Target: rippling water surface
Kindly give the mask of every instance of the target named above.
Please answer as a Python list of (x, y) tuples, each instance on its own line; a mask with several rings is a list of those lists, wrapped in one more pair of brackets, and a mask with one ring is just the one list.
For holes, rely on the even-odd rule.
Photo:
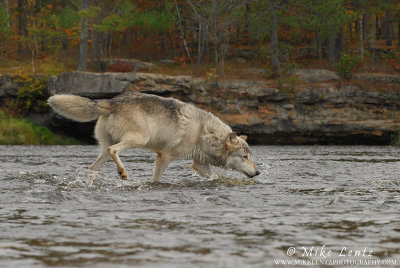
[[(154, 153), (132, 149), (120, 154), (131, 178), (127, 182), (119, 179), (114, 163), (106, 162), (101, 171), (89, 176), (87, 168), (97, 157), (97, 148), (93, 146), (54, 146), (48, 147), (0, 146), (0, 267), (40, 267), (47, 266), (70, 267), (132, 267), (261, 267), (280, 266), (273, 261), (278, 259), (301, 260), (342, 259), (354, 257), (354, 252), (365, 252), (371, 256), (355, 256), (359, 260), (396, 260), (400, 266), (400, 147), (321, 147), (263, 146), (253, 147), (253, 157), (262, 174), (254, 179), (248, 179), (238, 173), (215, 169), (217, 175), (209, 179), (198, 178), (191, 169), (186, 168), (188, 161), (176, 161), (169, 166), (159, 184), (148, 182), (152, 174)], [(321, 256), (321, 251), (327, 249), (333, 252), (330, 256)]]

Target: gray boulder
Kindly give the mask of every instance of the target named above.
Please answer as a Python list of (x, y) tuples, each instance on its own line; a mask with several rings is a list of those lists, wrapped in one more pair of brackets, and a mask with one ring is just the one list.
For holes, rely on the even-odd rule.
[(332, 81), (336, 81), (340, 80), (340, 78), (338, 74), (332, 71), (327, 70), (323, 69), (298, 69), (294, 71), (294, 74), (298, 76), (300, 80), (307, 82), (313, 82)]
[(149, 62), (146, 62), (134, 59), (111, 59), (113, 60), (104, 61), (103, 64), (106, 68), (107, 71), (111, 65), (118, 63), (122, 63), (132, 67), (132, 71), (136, 72), (137, 71), (142, 70), (146, 70), (148, 71), (158, 67), (157, 65)]
[(114, 96), (119, 94), (129, 87), (130, 83), (129, 81), (123, 81), (115, 79), (112, 75), (106, 74), (100, 74), (84, 72), (73, 72), (69, 73), (62, 73), (56, 78), (53, 77), (49, 79), (48, 88), (51, 95), (60, 94), (72, 94), (96, 98), (109, 97)]
[(159, 61), (162, 63), (160, 64), (167, 65), (176, 65), (176, 62), (174, 60), (170, 59), (166, 59)]
[(3, 97), (7, 95), (16, 96), (19, 88), (22, 85), (20, 85), (14, 81), (12, 77), (8, 75), (1, 75), (0, 78), (0, 97)]
[(398, 75), (378, 74), (370, 73), (372, 74), (365, 73), (362, 73), (358, 74), (354, 74), (353, 77), (354, 78), (362, 80), (370, 81), (374, 81), (379, 82), (390, 84), (400, 84), (400, 76)]

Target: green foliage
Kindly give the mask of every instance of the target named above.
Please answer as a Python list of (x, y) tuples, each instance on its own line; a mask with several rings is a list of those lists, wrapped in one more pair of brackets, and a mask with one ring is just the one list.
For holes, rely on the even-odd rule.
[(66, 70), (66, 66), (65, 66), (64, 62), (60, 61), (57, 55), (51, 55), (42, 61), (40, 67), (43, 74), (48, 77), (52, 75), (58, 75)]
[(59, 23), (60, 21), (60, 26), (66, 28), (71, 28), (76, 25), (79, 21), (79, 16), (77, 12), (70, 6), (67, 6), (62, 9), (62, 10), (58, 15)]
[(22, 118), (13, 118), (6, 116), (4, 112), (0, 109), (0, 144), (21, 145), (53, 145), (57, 144), (61, 145), (80, 144), (75, 139), (62, 137), (51, 132), (48, 128), (36, 125), (35, 123), (29, 120)]
[(389, 143), (393, 146), (400, 146), (400, 133), (398, 130), (397, 132), (393, 132), (390, 137), (391, 141), (391, 143)]
[(296, 62), (292, 61), (288, 61), (283, 64), (283, 68), (285, 73), (293, 73), (294, 71), (297, 67), (297, 66)]
[(388, 59), (397, 60), (400, 64), (400, 49), (395, 48), (395, 49), (390, 50), (389, 53), (388, 53), (386, 58)]
[[(317, 32), (325, 39), (338, 31), (340, 27), (351, 21), (356, 16), (350, 16), (347, 12), (345, 6), (346, 0), (331, 0), (327, 1), (315, 0), (295, 0), (291, 1), (281, 1), (280, 8), (276, 11), (279, 25), (286, 26), (293, 30), (290, 33), (291, 39), (302, 38), (305, 34), (300, 30), (307, 30)], [(271, 27), (270, 20), (271, 11), (269, 1), (255, 1), (250, 11), (241, 15), (241, 22), (249, 31), (251, 40), (263, 40), (269, 36)], [(259, 26), (264, 24), (264, 28)]]
[(218, 75), (216, 71), (216, 68), (212, 67), (209, 69), (210, 70), (206, 72), (206, 76), (205, 81), (207, 84), (214, 83), (218, 83)]
[(338, 63), (336, 64), (336, 68), (338, 72), (341, 77), (347, 79), (351, 79), (353, 73), (355, 68), (360, 62), (360, 57), (356, 55), (352, 55), (344, 54), (340, 59)]
[(93, 6), (89, 6), (88, 8), (81, 10), (80, 9), (77, 13), (79, 17), (88, 18), (94, 18), (98, 16), (101, 11), (101, 8), (99, 7)]
[(3, 51), (3, 47), (8, 38), (10, 37), (12, 33), (12, 29), (9, 26), (9, 19), (2, 5), (0, 3), (0, 53), (4, 52)]
[[(36, 72), (35, 61), (57, 56), (57, 60), (73, 66), (80, 39), (80, 19), (84, 18), (88, 21), (89, 37), (88, 44), (97, 63), (107, 56), (129, 57), (168, 58), (180, 57), (184, 53), (192, 60), (197, 56), (198, 62), (209, 61), (215, 52), (214, 58), (217, 63), (229, 53), (234, 53), (246, 46), (256, 49), (263, 45), (262, 53), (268, 61), (277, 56), (281, 64), (289, 59), (310, 58), (317, 56), (321, 59), (327, 54), (332, 58), (333, 50), (347, 50), (359, 42), (358, 36), (360, 19), (363, 18), (369, 40), (375, 36), (381, 40), (387, 38), (390, 27), (396, 31), (400, 8), (397, 0), (327, 0), (304, 0), (276, 1), (278, 8), (272, 9), (270, 0), (256, 1), (230, 0), (208, 1), (201, 0), (183, 1), (168, 0), (158, 1), (134, 1), (130, 0), (108, 1), (88, 1), (93, 5), (81, 11), (81, 0), (48, 1), (28, 0), (30, 1), (0, 1), (0, 40), (0, 52), (7, 52), (7, 56), (13, 59), (18, 59), (31, 57), (32, 73)], [(270, 45), (271, 32), (278, 32), (278, 48), (274, 45), (273, 52)], [(271, 19), (272, 11), (276, 12), (277, 24), (272, 27)], [(333, 47), (333, 40), (344, 40)], [(10, 22), (17, 33), (11, 34)], [(379, 42), (373, 42), (373, 46), (380, 46)], [(382, 27), (382, 33), (374, 27)], [(375, 17), (380, 25), (375, 26)], [(140, 54), (144, 48), (146, 53)]]
[(154, 10), (147, 11), (140, 14), (137, 19), (137, 24), (142, 25), (144, 30), (150, 33), (152, 32), (158, 34), (171, 32), (175, 22), (172, 9), (172, 5), (167, 5), (165, 9), (161, 12)]
[(296, 89), (298, 82), (299, 81), (297, 76), (295, 75), (291, 75), (290, 77), (289, 75), (288, 81), (289, 87), (292, 93), (293, 92), (296, 90)]
[(120, 31), (124, 31), (127, 27), (127, 25), (121, 16), (113, 14), (105, 18), (101, 21), (101, 24), (95, 25), (94, 24), (94, 29), (98, 31), (105, 32)]
[(58, 16), (50, 10), (43, 7), (40, 11), (38, 17), (30, 27), (27, 26), (28, 36), (23, 38), (23, 40), (29, 43), (32, 51), (37, 53), (40, 50), (46, 50), (54, 53), (58, 51), (61, 47), (61, 43), (62, 39), (66, 37), (65, 33), (61, 29), (60, 21), (60, 17)]
[(287, 93), (290, 98), (294, 99), (296, 95), (296, 91), (299, 79), (298, 81), (298, 79), (296, 75), (290, 75), (290, 76), (282, 78), (279, 78), (277, 79), (279, 87), (282, 91), (283, 92)]
[(0, 37), (3, 38), (11, 35), (12, 33), (12, 31), (10, 27), (9, 26), (9, 18), (8, 18), (6, 13), (1, 3), (0, 6)]
[[(241, 27), (247, 27), (249, 31), (250, 36), (249, 37), (251, 41), (259, 41), (263, 40), (269, 35), (269, 31), (271, 27), (269, 15), (269, 1), (254, 1), (254, 6), (250, 12), (243, 12), (243, 16), (240, 16), (241, 20), (240, 21), (243, 26)], [(264, 27), (260, 27), (260, 25), (265, 25)], [(258, 12), (263, 11), (265, 12)]]
[(30, 39), (24, 39), (31, 42), (32, 42), (34, 47), (39, 47), (39, 43), (42, 48), (52, 52), (59, 50), (61, 46), (61, 41), (64, 36), (65, 36), (64, 33), (44, 28), (32, 27), (28, 27), (28, 30)]
[(36, 105), (44, 107), (48, 105), (46, 101), (47, 97), (44, 93), (46, 89), (48, 77), (42, 77), (42, 78), (30, 76), (25, 77), (20, 77), (15, 81), (24, 85), (19, 89), (17, 93), (17, 97), (14, 104), (16, 106), (22, 106), (23, 109), (28, 110), (33, 106)]
[(297, 0), (300, 6), (304, 6), (304, 16), (300, 17), (298, 22), (306, 28), (306, 29), (313, 30), (319, 33), (322, 37), (326, 39), (334, 33), (338, 31), (340, 26), (344, 25), (350, 21), (353, 18), (347, 14), (345, 7), (345, 0), (332, 0), (328, 1), (310, 0)]
[(168, 1), (162, 11), (153, 9), (149, 10), (143, 10), (139, 11), (133, 4), (126, 0), (121, 6), (117, 14), (112, 14), (102, 19), (100, 23), (94, 25), (94, 29), (103, 32), (114, 32), (112, 31), (120, 32), (125, 30), (130, 27), (133, 27), (142, 32), (155, 34), (159, 34), (171, 32), (175, 24), (175, 20), (173, 11), (173, 7)]

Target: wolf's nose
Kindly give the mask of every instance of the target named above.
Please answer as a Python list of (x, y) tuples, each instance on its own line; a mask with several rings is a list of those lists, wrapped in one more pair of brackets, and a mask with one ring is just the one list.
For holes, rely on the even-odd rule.
[(257, 170), (255, 174), (255, 176), (258, 176), (260, 173), (261, 172)]

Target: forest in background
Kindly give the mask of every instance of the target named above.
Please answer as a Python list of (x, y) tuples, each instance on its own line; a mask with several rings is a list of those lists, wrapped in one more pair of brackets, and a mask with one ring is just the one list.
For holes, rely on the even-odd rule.
[[(177, 65), (192, 66), (204, 64), (210, 67), (205, 75), (215, 78), (225, 77), (226, 63), (235, 62), (263, 66), (271, 77), (276, 77), (294, 66), (332, 68), (339, 65), (344, 71), (362, 65), (368, 71), (393, 73), (399, 72), (400, 8), (399, 0), (331, 0), (327, 1), (313, 0), (158, 0), (154, 1), (138, 0), (0, 0), (0, 68), (23, 64), (28, 67), (25, 72), (53, 74), (68, 70), (110, 71), (104, 69), (104, 61), (117, 58), (132, 58), (155, 62), (167, 59), (173, 60)], [(124, 71), (124, 66), (115, 66), (116, 69)]]
[[(379, 96), (386, 96), (384, 107), (390, 98), (396, 99), (400, 92), (398, 84), (380, 84), (351, 76), (355, 72), (364, 73), (393, 74), (385, 77), (397, 77), (400, 72), (400, 4), (398, 0), (170, 0), (147, 1), (143, 0), (0, 0), (0, 82), (7, 86), (17, 86), (11, 89), (0, 86), (0, 130), (0, 143), (9, 144), (48, 144), (61, 143), (65, 138), (58, 136), (26, 119), (19, 119), (31, 113), (47, 113), (48, 82), (49, 76), (71, 71), (112, 72), (125, 72), (134, 71), (132, 66), (121, 59), (136, 59), (153, 63), (146, 63), (145, 71), (167, 74), (189, 75), (202, 78), (210, 89), (223, 89), (229, 80), (267, 80), (268, 86), (276, 88), (292, 98), (300, 91), (314, 82), (300, 80), (295, 69), (321, 68), (336, 71), (342, 78), (332, 87), (340, 89), (356, 84), (356, 88), (367, 91), (379, 91)], [(396, 141), (390, 143), (398, 144), (399, 131), (395, 130)], [(223, 95), (228, 94), (222, 90), (209, 92)], [(362, 117), (356, 114), (351, 122)], [(372, 113), (381, 114), (380, 108)], [(290, 102), (284, 110), (293, 106)]]

